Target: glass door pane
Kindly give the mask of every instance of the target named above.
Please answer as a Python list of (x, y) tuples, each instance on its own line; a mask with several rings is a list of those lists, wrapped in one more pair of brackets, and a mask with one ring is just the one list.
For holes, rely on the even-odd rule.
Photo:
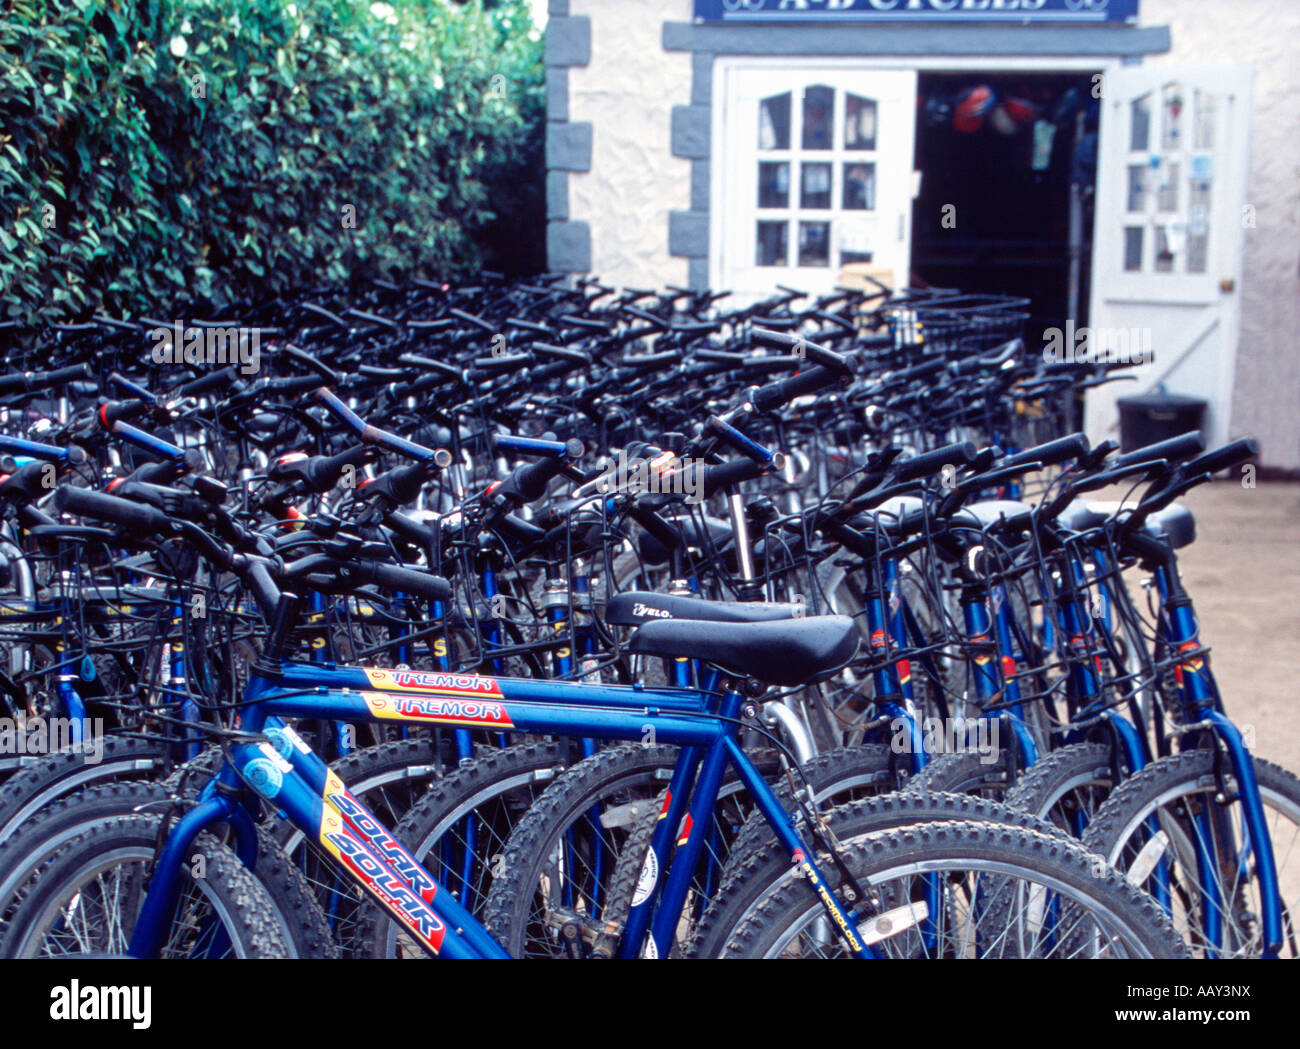
[(833, 145), (832, 140), (834, 101), (834, 89), (825, 85), (812, 85), (805, 88), (802, 109), (802, 149), (807, 150), (831, 150)]
[(791, 92), (786, 92), (762, 99), (759, 110), (758, 147), (761, 150), (785, 150), (790, 148)]

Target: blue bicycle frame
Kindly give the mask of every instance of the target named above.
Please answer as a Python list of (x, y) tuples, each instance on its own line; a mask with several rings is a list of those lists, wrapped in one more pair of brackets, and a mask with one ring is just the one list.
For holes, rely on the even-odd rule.
[(253, 673), (238, 728), (266, 738), (231, 745), (227, 763), (200, 795), (199, 803), (174, 826), (161, 850), (128, 953), (148, 957), (158, 951), (176, 904), (181, 866), (198, 832), (217, 822), (231, 825), (240, 857), (248, 863), (256, 848), (251, 815), (235, 796), (245, 783), (320, 846), (431, 954), (444, 957), (505, 957), (505, 951), (463, 905), (446, 892), (285, 722), (283, 718), (383, 722), (641, 741), (650, 730), (656, 740), (683, 748), (669, 784), (669, 796), (651, 844), (656, 870), (667, 874), (631, 912), (624, 936), (624, 952), (656, 956), (667, 953), (707, 836), (726, 765), (730, 763), (856, 957), (876, 956), (857, 935), (857, 918), (842, 906), (816, 864), (815, 853), (738, 743), (743, 695), (720, 685), (719, 673), (709, 670), (698, 691), (315, 664), (284, 663), (277, 675)]
[[(1203, 721), (1224, 747), (1237, 782), (1245, 832), (1244, 855), (1255, 852), (1261, 903), (1264, 957), (1276, 957), (1284, 940), (1282, 909), (1274, 854), (1252, 758), (1240, 732), (1226, 714), (1199, 637), (1195, 613), (1178, 579), (1161, 566), (1154, 573), (1162, 607), (1161, 632), (1170, 652), (1181, 656), (1177, 676), (1179, 695), (1189, 722)], [(1213, 840), (1206, 808), (1202, 806), (1194, 816), (1203, 899), (1206, 938), (1213, 945), (1222, 944), (1222, 915), (1228, 902), (1218, 898), (1218, 883), (1212, 872), (1220, 859), (1207, 854), (1205, 844)]]

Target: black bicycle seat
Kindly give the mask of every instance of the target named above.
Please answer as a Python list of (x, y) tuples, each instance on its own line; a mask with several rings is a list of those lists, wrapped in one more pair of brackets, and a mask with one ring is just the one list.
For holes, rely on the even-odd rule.
[(616, 595), (610, 599), (606, 607), (605, 618), (608, 624), (616, 626), (635, 626), (646, 622), (673, 619), (735, 623), (750, 623), (792, 619), (800, 614), (800, 606), (790, 603), (742, 602), (726, 602), (637, 591), (627, 591)]
[(629, 642), (629, 651), (638, 654), (702, 659), (727, 671), (778, 686), (795, 686), (823, 679), (845, 665), (856, 654), (860, 635), (855, 621), (848, 616), (827, 615), (777, 621), (740, 623), (676, 619), (653, 620), (642, 625)]
[[(1196, 538), (1195, 518), (1190, 509), (1180, 503), (1174, 503), (1169, 506), (1150, 514), (1143, 525), (1143, 531), (1150, 535), (1166, 538), (1173, 549), (1181, 549), (1191, 544)], [(1062, 526), (1072, 531), (1080, 532), (1099, 527), (1116, 514), (1126, 509), (1121, 503), (1075, 500), (1056, 518)]]

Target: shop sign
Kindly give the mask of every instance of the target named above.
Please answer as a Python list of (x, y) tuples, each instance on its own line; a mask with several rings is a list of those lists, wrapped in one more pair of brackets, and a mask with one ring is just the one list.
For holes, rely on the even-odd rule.
[(1092, 24), (1106, 22), (1136, 22), (1138, 0), (695, 0), (695, 22), (730, 23), (800, 22), (815, 23), (848, 22), (879, 23), (893, 21), (932, 22), (1016, 22)]

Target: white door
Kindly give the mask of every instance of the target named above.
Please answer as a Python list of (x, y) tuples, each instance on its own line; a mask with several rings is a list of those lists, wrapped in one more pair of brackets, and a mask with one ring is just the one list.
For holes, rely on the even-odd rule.
[(1248, 65), (1234, 63), (1196, 66), (1150, 64), (1113, 70), (1103, 82), (1090, 326), (1095, 340), (1118, 349), (1149, 345), (1152, 361), (1134, 369), (1139, 381), (1110, 384), (1088, 393), (1085, 419), (1088, 435), (1094, 441), (1118, 436), (1117, 398), (1147, 391), (1164, 382), (1168, 391), (1208, 400), (1205, 432), (1211, 446), (1228, 440), (1234, 367), (1238, 335), (1243, 229), (1250, 219), (1244, 204), (1248, 171), (1252, 71)]
[(730, 289), (737, 301), (749, 301), (772, 294), (777, 283), (823, 293), (838, 283), (842, 265), (858, 262), (891, 269), (897, 284), (906, 283), (909, 259), (916, 83), (915, 70), (867, 71), (828, 67), (776, 67), (721, 63), (715, 142), (722, 147), (712, 199), (718, 202), (710, 280), (713, 287)]

